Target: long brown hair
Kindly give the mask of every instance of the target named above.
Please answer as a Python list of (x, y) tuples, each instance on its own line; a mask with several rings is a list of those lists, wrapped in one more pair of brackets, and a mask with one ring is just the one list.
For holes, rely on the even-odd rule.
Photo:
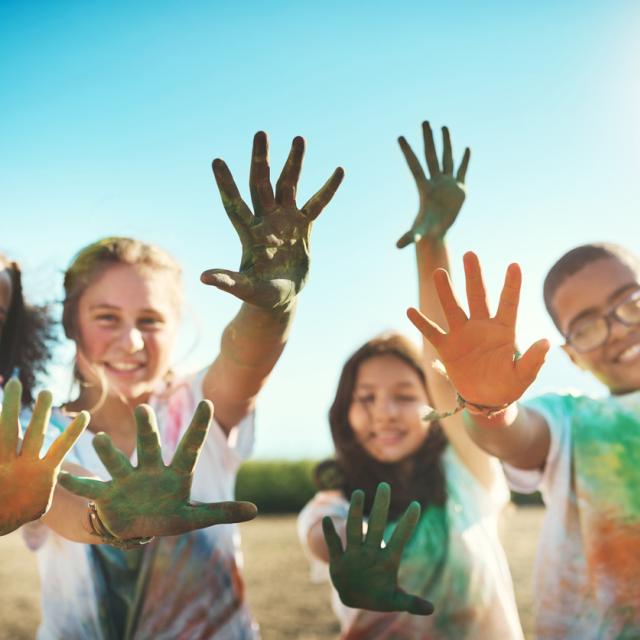
[(48, 306), (31, 305), (26, 302), (23, 294), (21, 270), (17, 262), (11, 261), (0, 253), (0, 271), (7, 270), (11, 283), (11, 297), (5, 323), (0, 340), (0, 374), (5, 383), (16, 370), (22, 384), (23, 392), (22, 400), (24, 404), (32, 404), (34, 397), (34, 389), (39, 375), (45, 372), (47, 363), (51, 355), (51, 349), (55, 340), (55, 325), (51, 317)]
[(427, 386), (419, 352), (410, 341), (401, 335), (393, 333), (377, 337), (364, 344), (346, 361), (341, 373), (334, 401), (329, 412), (329, 421), (336, 452), (335, 461), (326, 461), (317, 466), (316, 473), (316, 482), (319, 488), (339, 488), (348, 499), (355, 489), (362, 489), (365, 493), (365, 513), (369, 514), (377, 485), (381, 482), (388, 482), (391, 486), (390, 519), (397, 519), (411, 501), (416, 500), (425, 508), (430, 505), (444, 505), (446, 498), (445, 478), (441, 463), (441, 456), (447, 444), (447, 439), (439, 423), (432, 423), (424, 442), (408, 459), (394, 463), (382, 463), (371, 457), (357, 440), (348, 419), (358, 372), (362, 363), (371, 358), (386, 355), (394, 356), (412, 368), (417, 373), (426, 391)]

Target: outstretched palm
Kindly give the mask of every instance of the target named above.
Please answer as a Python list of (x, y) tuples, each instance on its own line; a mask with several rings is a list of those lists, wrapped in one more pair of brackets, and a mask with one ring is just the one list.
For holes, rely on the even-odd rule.
[(403, 549), (412, 534), (420, 515), (420, 505), (412, 503), (399, 521), (386, 547), (381, 547), (390, 501), (390, 486), (381, 482), (376, 492), (366, 535), (363, 540), (363, 515), (364, 493), (358, 489), (352, 494), (347, 523), (347, 543), (344, 549), (330, 517), (323, 519), (323, 530), (330, 557), (329, 565), (332, 582), (344, 604), (350, 607), (380, 611), (405, 611), (419, 615), (430, 615), (433, 611), (433, 605), (427, 601), (407, 593), (398, 587), (397, 575)]
[(198, 406), (191, 423), (181, 440), (170, 465), (166, 467), (162, 460), (159, 435), (154, 413), (150, 407), (142, 404), (136, 408), (138, 466), (134, 468), (124, 454), (116, 448), (107, 434), (97, 434), (93, 440), (94, 448), (112, 477), (109, 482), (76, 477), (64, 472), (60, 474), (60, 484), (68, 490), (94, 501), (100, 519), (111, 535), (123, 539), (145, 538), (154, 536), (173, 535), (216, 524), (247, 521), (256, 516), (256, 506), (247, 502), (228, 502), (205, 504), (191, 502), (189, 498), (193, 471), (208, 430), (212, 415), (212, 404), (203, 400)]
[(464, 182), (470, 157), (470, 150), (466, 147), (462, 161), (455, 176), (454, 171), (452, 147), (448, 128), (443, 126), (443, 146), (442, 169), (439, 164), (435, 148), (432, 130), (427, 121), (422, 123), (426, 162), (431, 179), (427, 178), (417, 157), (404, 137), (399, 137), (398, 142), (416, 182), (419, 194), (419, 210), (410, 230), (397, 241), (397, 247), (402, 248), (425, 237), (441, 239), (455, 220), (461, 208), (465, 198)]
[(336, 169), (324, 186), (300, 209), (296, 205), (295, 198), (305, 147), (304, 138), (296, 137), (293, 141), (291, 150), (276, 186), (275, 196), (270, 181), (267, 135), (259, 131), (254, 138), (250, 178), (250, 189), (254, 212), (250, 209), (242, 199), (227, 165), (220, 158), (213, 161), (213, 170), (225, 209), (240, 238), (242, 245), (242, 256), (239, 272), (217, 269), (205, 271), (200, 278), (203, 282), (229, 292), (247, 302), (268, 309), (288, 306), (303, 287), (308, 274), (310, 258), (309, 252), (311, 225), (332, 198), (345, 175), (341, 168)]
[(530, 347), (522, 358), (516, 359), (515, 328), (521, 283), (521, 274), (518, 265), (512, 264), (508, 268), (496, 315), (491, 318), (479, 262), (476, 255), (470, 252), (464, 255), (464, 260), (469, 316), (463, 310), (454, 295), (448, 274), (443, 270), (438, 270), (433, 274), (439, 298), (450, 330), (446, 334), (439, 326), (414, 309), (408, 311), (409, 318), (438, 352), (450, 380), (461, 396), (470, 403), (488, 406), (501, 406), (516, 401), (534, 380), (544, 361), (549, 345), (547, 340), (540, 340)]
[(50, 416), (52, 399), (49, 391), (40, 392), (19, 452), (18, 445), (20, 428), (19, 419), (22, 390), (20, 382), (12, 378), (6, 385), (0, 420), (0, 536), (9, 533), (23, 524), (40, 518), (48, 509), (63, 458), (72, 447), (88, 423), (90, 418), (86, 412), (82, 412), (53, 443), (44, 457), (40, 459), (40, 451)]

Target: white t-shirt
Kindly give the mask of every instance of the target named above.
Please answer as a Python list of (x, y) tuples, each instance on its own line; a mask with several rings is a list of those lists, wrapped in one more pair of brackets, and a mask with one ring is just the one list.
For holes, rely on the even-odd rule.
[[(142, 564), (148, 563), (148, 581), (143, 593), (135, 639), (213, 638), (217, 640), (258, 638), (257, 628), (252, 622), (245, 604), (238, 533), (236, 525), (217, 525), (178, 536), (157, 538), (142, 548)], [(42, 640), (110, 640), (108, 612), (105, 605), (105, 592), (109, 587), (99, 569), (100, 555), (94, 546), (68, 541), (39, 522), (22, 528), (27, 545), (37, 553), (42, 589), (42, 621), (37, 637)], [(232, 430), (228, 437), (214, 420), (211, 426), (194, 472), (190, 499), (203, 502), (233, 501), (236, 474), (240, 463), (251, 454), (254, 439), (253, 418), (251, 414)], [(152, 397), (150, 403), (156, 412), (161, 437), (163, 460), (169, 464), (180, 439), (190, 422), (197, 404), (202, 398), (203, 372), (191, 378), (172, 385), (171, 392)], [(92, 446), (93, 433), (85, 431), (65, 460), (80, 465), (104, 480), (111, 479)], [(55, 410), (45, 444), (46, 449), (71, 420), (59, 410)], [(113, 554), (125, 564), (128, 553), (101, 544), (99, 552)], [(137, 463), (135, 451), (130, 461)]]
[[(445, 508), (441, 510), (441, 521), (433, 517), (439, 508), (430, 507), (423, 513), (412, 537), (404, 549), (399, 572), (399, 586), (408, 592), (431, 601), (435, 608), (434, 614), (428, 617), (412, 615), (404, 612), (376, 612), (349, 608), (342, 604), (336, 591), (332, 588), (332, 605), (342, 627), (342, 638), (370, 640), (385, 638), (444, 640), (454, 639), (483, 640), (521, 640), (523, 636), (518, 616), (508, 564), (498, 537), (498, 517), (510, 496), (502, 476), (491, 493), (482, 487), (456, 455), (450, 446), (441, 457), (446, 478), (447, 500)], [(310, 562), (312, 580), (329, 579), (328, 566), (312, 555), (308, 547), (308, 532), (327, 515), (336, 520), (346, 520), (349, 504), (339, 491), (323, 491), (316, 494), (299, 515), (298, 524), (299, 539)], [(389, 538), (395, 526), (392, 522), (385, 531), (385, 541)]]
[(541, 532), (535, 567), (535, 601), (537, 636), (540, 640), (600, 640), (640, 638), (640, 391), (627, 395), (596, 399), (583, 396), (549, 394), (526, 403), (527, 407), (541, 414), (548, 423), (551, 437), (549, 454), (543, 470), (520, 470), (505, 464), (507, 479), (514, 490), (528, 494), (540, 488), (546, 505), (546, 513)]

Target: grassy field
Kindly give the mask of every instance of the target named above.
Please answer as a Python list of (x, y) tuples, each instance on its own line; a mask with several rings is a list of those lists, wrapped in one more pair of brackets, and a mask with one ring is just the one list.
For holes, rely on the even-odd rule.
[[(308, 578), (308, 567), (297, 540), (294, 516), (261, 516), (255, 521), (242, 525), (243, 544), (245, 555), (245, 575), (249, 599), (254, 616), (261, 625), (264, 640), (296, 639), (301, 640), (315, 640), (336, 638), (339, 629), (329, 606), (328, 585), (312, 585)], [(0, 640), (20, 640), (33, 638), (38, 624), (39, 614), (38, 578), (34, 557), (25, 548), (18, 534), (14, 533), (0, 539)], [(520, 613), (527, 638), (533, 638), (531, 608), (531, 570), (542, 513), (540, 507), (513, 508), (505, 515), (502, 533), (513, 576)]]

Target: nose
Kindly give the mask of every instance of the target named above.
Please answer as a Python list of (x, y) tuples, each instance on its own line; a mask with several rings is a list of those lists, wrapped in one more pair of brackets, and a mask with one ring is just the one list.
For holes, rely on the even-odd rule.
[(120, 344), (126, 353), (135, 353), (142, 350), (144, 347), (144, 340), (141, 332), (136, 326), (129, 326), (124, 328), (120, 336)]
[(373, 407), (373, 418), (376, 423), (384, 423), (396, 417), (398, 413), (398, 408), (396, 402), (391, 398), (378, 398)]

